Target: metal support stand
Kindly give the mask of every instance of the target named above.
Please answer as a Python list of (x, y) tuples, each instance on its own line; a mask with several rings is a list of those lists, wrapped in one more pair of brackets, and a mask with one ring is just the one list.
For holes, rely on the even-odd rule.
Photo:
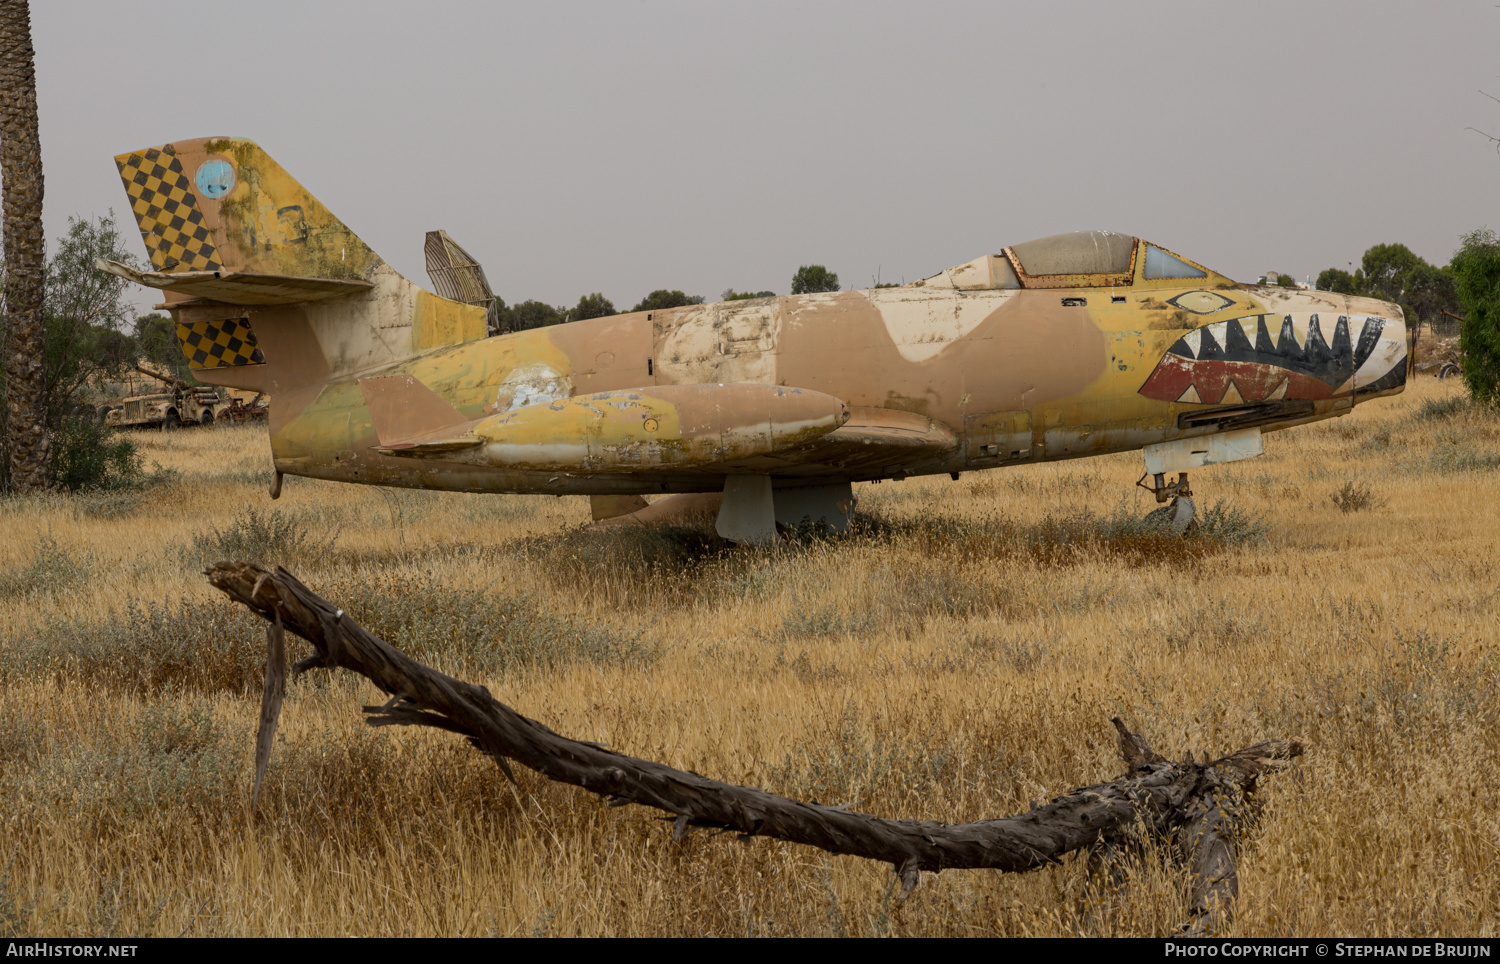
[(1146, 484), (1149, 473), (1145, 474), (1137, 481), (1136, 485), (1154, 494), (1157, 504), (1163, 504), (1176, 497), (1190, 497), (1192, 494), (1189, 487), (1187, 471), (1178, 472), (1178, 479), (1170, 484), (1165, 481), (1166, 473), (1156, 473), (1152, 484)]
[(725, 487), (715, 527), (721, 537), (736, 543), (768, 545), (778, 541), (772, 484), (769, 475), (728, 475), (725, 480)]

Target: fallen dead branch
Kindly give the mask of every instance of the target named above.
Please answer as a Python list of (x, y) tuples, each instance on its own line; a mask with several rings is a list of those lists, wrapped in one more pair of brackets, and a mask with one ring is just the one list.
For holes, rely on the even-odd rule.
[(218, 563), (206, 572), (214, 586), (268, 620), (268, 661), (256, 755), (256, 796), (263, 776), (282, 700), (285, 670), (283, 626), (310, 642), (317, 652), (295, 664), (292, 671), (342, 667), (364, 676), (392, 698), (383, 705), (362, 707), (371, 726), (422, 725), (462, 734), (514, 780), (508, 761), (514, 761), (555, 781), (575, 785), (606, 797), (611, 806), (638, 803), (675, 815), (674, 840), (697, 827), (739, 832), (741, 839), (764, 836), (890, 863), (900, 878), (902, 899), (916, 886), (921, 871), (988, 868), (1009, 872), (1030, 871), (1086, 847), (1094, 872), (1118, 874), (1117, 856), (1133, 847), (1137, 828), (1172, 846), (1187, 861), (1192, 887), (1192, 917), (1184, 930), (1199, 935), (1221, 931), (1230, 922), (1237, 883), (1234, 845), (1258, 777), (1304, 752), (1296, 741), (1263, 742), (1218, 759), (1168, 761), (1114, 718), (1127, 773), (1117, 781), (1088, 786), (1018, 816), (961, 824), (887, 819), (844, 808), (797, 801), (749, 787), (736, 786), (562, 736), (493, 699), (487, 689), (432, 670), (374, 636), (281, 568), (271, 572), (245, 562)]

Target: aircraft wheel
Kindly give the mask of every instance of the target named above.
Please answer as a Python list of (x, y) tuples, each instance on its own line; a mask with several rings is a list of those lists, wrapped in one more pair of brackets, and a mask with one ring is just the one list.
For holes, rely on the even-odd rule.
[(1195, 514), (1195, 506), (1191, 497), (1179, 496), (1172, 499), (1170, 503), (1147, 514), (1146, 522), (1155, 526), (1159, 526), (1173, 535), (1180, 536), (1196, 531), (1198, 526)]

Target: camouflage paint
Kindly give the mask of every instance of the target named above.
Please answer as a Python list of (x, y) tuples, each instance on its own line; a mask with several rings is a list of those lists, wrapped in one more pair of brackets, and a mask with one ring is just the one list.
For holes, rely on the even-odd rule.
[[(284, 473), (363, 483), (474, 491), (598, 494), (718, 491), (728, 475), (769, 474), (777, 486), (826, 485), (1087, 456), (1241, 428), (1268, 431), (1343, 413), (1358, 400), (1402, 390), (1407, 360), (1406, 329), (1395, 305), (1323, 292), (1246, 286), (1179, 258), (1198, 278), (1146, 278), (1145, 241), (1098, 234), (1120, 257), (1109, 273), (1029, 275), (1011, 247), (899, 288), (771, 298), (626, 314), (485, 339), (484, 310), (429, 294), (395, 272), (254, 143), (213, 137), (120, 156), (122, 175), (166, 156), (177, 205), (192, 205), (225, 272), (285, 276), (287, 292), (340, 282), (368, 285), (352, 293), (296, 303), (243, 305), (167, 292), (167, 306), (186, 330), (233, 324), (251, 330), (264, 362), (203, 369), (200, 380), (271, 394), (271, 437), (277, 468)], [(454, 413), (448, 436), (381, 440), (361, 380), (389, 376), (411, 379)], [(783, 388), (818, 402), (779, 433), (765, 413), (766, 396), (747, 387)], [(127, 176), (144, 237), (161, 226)], [(1311, 339), (1316, 316), (1326, 353)]]

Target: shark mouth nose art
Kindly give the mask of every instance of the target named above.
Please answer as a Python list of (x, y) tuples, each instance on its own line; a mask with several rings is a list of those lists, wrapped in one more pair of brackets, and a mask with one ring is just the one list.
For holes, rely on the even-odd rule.
[[(1352, 394), (1377, 394), (1404, 385), (1406, 364), (1404, 324), (1375, 316), (1331, 316), (1315, 314), (1255, 315), (1212, 324), (1188, 333), (1171, 345), (1138, 393), (1161, 401), (1206, 404), (1225, 404), (1296, 399), (1318, 400)], [(1323, 329), (1331, 321), (1331, 333)]]

